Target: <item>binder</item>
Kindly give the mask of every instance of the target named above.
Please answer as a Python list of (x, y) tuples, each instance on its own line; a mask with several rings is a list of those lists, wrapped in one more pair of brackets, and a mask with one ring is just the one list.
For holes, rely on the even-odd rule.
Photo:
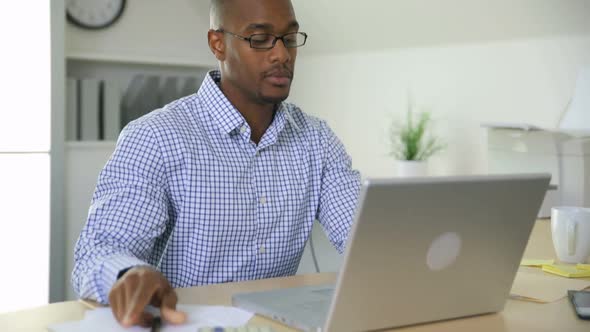
[(121, 106), (122, 117), (122, 125), (125, 126), (130, 122), (158, 108), (159, 108), (159, 94), (160, 78), (157, 76), (152, 76), (136, 75), (130, 83), (124, 95)]
[(121, 128), (121, 91), (119, 82), (115, 80), (105, 80), (103, 83), (103, 112), (102, 116), (103, 122), (102, 126), (103, 130), (103, 138), (107, 141), (116, 141), (119, 135)]
[(81, 88), (80, 95), (80, 121), (81, 125), (80, 130), (80, 136), (82, 141), (95, 141), (99, 140), (99, 80), (95, 79), (82, 79), (80, 84)]
[(179, 98), (178, 81), (178, 77), (169, 77), (165, 79), (160, 92), (160, 97), (159, 106), (163, 106)]
[(66, 141), (76, 141), (80, 139), (79, 133), (78, 129), (80, 125), (79, 120), (79, 94), (78, 87), (79, 83), (77, 79), (73, 78), (67, 78), (66, 83)]
[(182, 96), (187, 96), (196, 93), (198, 88), (198, 83), (197, 78), (193, 77), (188, 77), (184, 79), (184, 83), (181, 89), (180, 94)]

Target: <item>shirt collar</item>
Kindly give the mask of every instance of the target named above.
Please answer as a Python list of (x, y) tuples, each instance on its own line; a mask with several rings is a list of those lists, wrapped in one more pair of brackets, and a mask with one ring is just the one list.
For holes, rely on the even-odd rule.
[(241, 127), (245, 123), (245, 119), (243, 117), (222, 92), (218, 85), (221, 79), (221, 75), (219, 70), (211, 70), (206, 76), (198, 92), (199, 99), (202, 101), (213, 118), (214, 121), (225, 134), (229, 134), (234, 130)]
[[(229, 134), (234, 131), (240, 129), (246, 122), (244, 118), (241, 114), (232, 104), (223, 93), (218, 85), (221, 79), (221, 74), (219, 70), (210, 70), (206, 76), (198, 92), (199, 99), (203, 102), (214, 121), (225, 134)], [(284, 103), (280, 103), (277, 107), (273, 122), (267, 131), (270, 131), (275, 138), (284, 127), (286, 119), (285, 114), (288, 110)]]

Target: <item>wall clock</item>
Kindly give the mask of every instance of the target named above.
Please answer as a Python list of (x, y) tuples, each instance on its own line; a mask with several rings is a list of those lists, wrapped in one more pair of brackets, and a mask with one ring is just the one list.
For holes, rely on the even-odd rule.
[(66, 14), (68, 21), (77, 26), (86, 29), (90, 29), (94, 30), (106, 28), (112, 25), (120, 18), (124, 11), (126, 6), (126, 0), (68, 0), (66, 4)]

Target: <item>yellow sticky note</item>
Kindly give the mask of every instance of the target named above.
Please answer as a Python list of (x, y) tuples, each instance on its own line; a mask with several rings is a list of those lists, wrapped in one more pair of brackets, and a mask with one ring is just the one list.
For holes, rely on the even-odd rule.
[(590, 270), (579, 269), (573, 265), (566, 265), (553, 264), (549, 265), (543, 265), (542, 268), (543, 271), (554, 274), (569, 278), (577, 278), (590, 277)]
[(586, 270), (590, 270), (590, 264), (578, 264), (575, 266), (579, 269)]
[(523, 259), (520, 264), (521, 266), (536, 267), (541, 267), (544, 265), (551, 265), (555, 263), (556, 262), (552, 259), (545, 260), (541, 259)]

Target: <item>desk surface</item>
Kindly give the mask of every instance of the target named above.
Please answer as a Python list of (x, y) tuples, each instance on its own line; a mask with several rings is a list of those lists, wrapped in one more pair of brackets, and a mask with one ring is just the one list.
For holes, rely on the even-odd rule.
[[(565, 298), (549, 304), (542, 304), (513, 300), (508, 300), (505, 309), (500, 313), (396, 329), (395, 331), (423, 332), (428, 331), (479, 331), (483, 332), (490, 331), (590, 331), (590, 321), (579, 320), (575, 314), (569, 302)], [(330, 273), (323, 273), (288, 277), (190, 288), (178, 289), (179, 303), (194, 304), (212, 304), (231, 305), (231, 295), (238, 292), (262, 290), (320, 284), (334, 281), (337, 275)], [(45, 326), (65, 321), (82, 319), (84, 312), (89, 309), (83, 302), (71, 301), (53, 304), (38, 308), (0, 315), (0, 331), (32, 331), (39, 332), (46, 331)], [(539, 220), (535, 226), (525, 253), (525, 258), (553, 258), (554, 254), (551, 242), (550, 227), (548, 220)], [(278, 332), (293, 330), (256, 315), (249, 324), (271, 326)]]

